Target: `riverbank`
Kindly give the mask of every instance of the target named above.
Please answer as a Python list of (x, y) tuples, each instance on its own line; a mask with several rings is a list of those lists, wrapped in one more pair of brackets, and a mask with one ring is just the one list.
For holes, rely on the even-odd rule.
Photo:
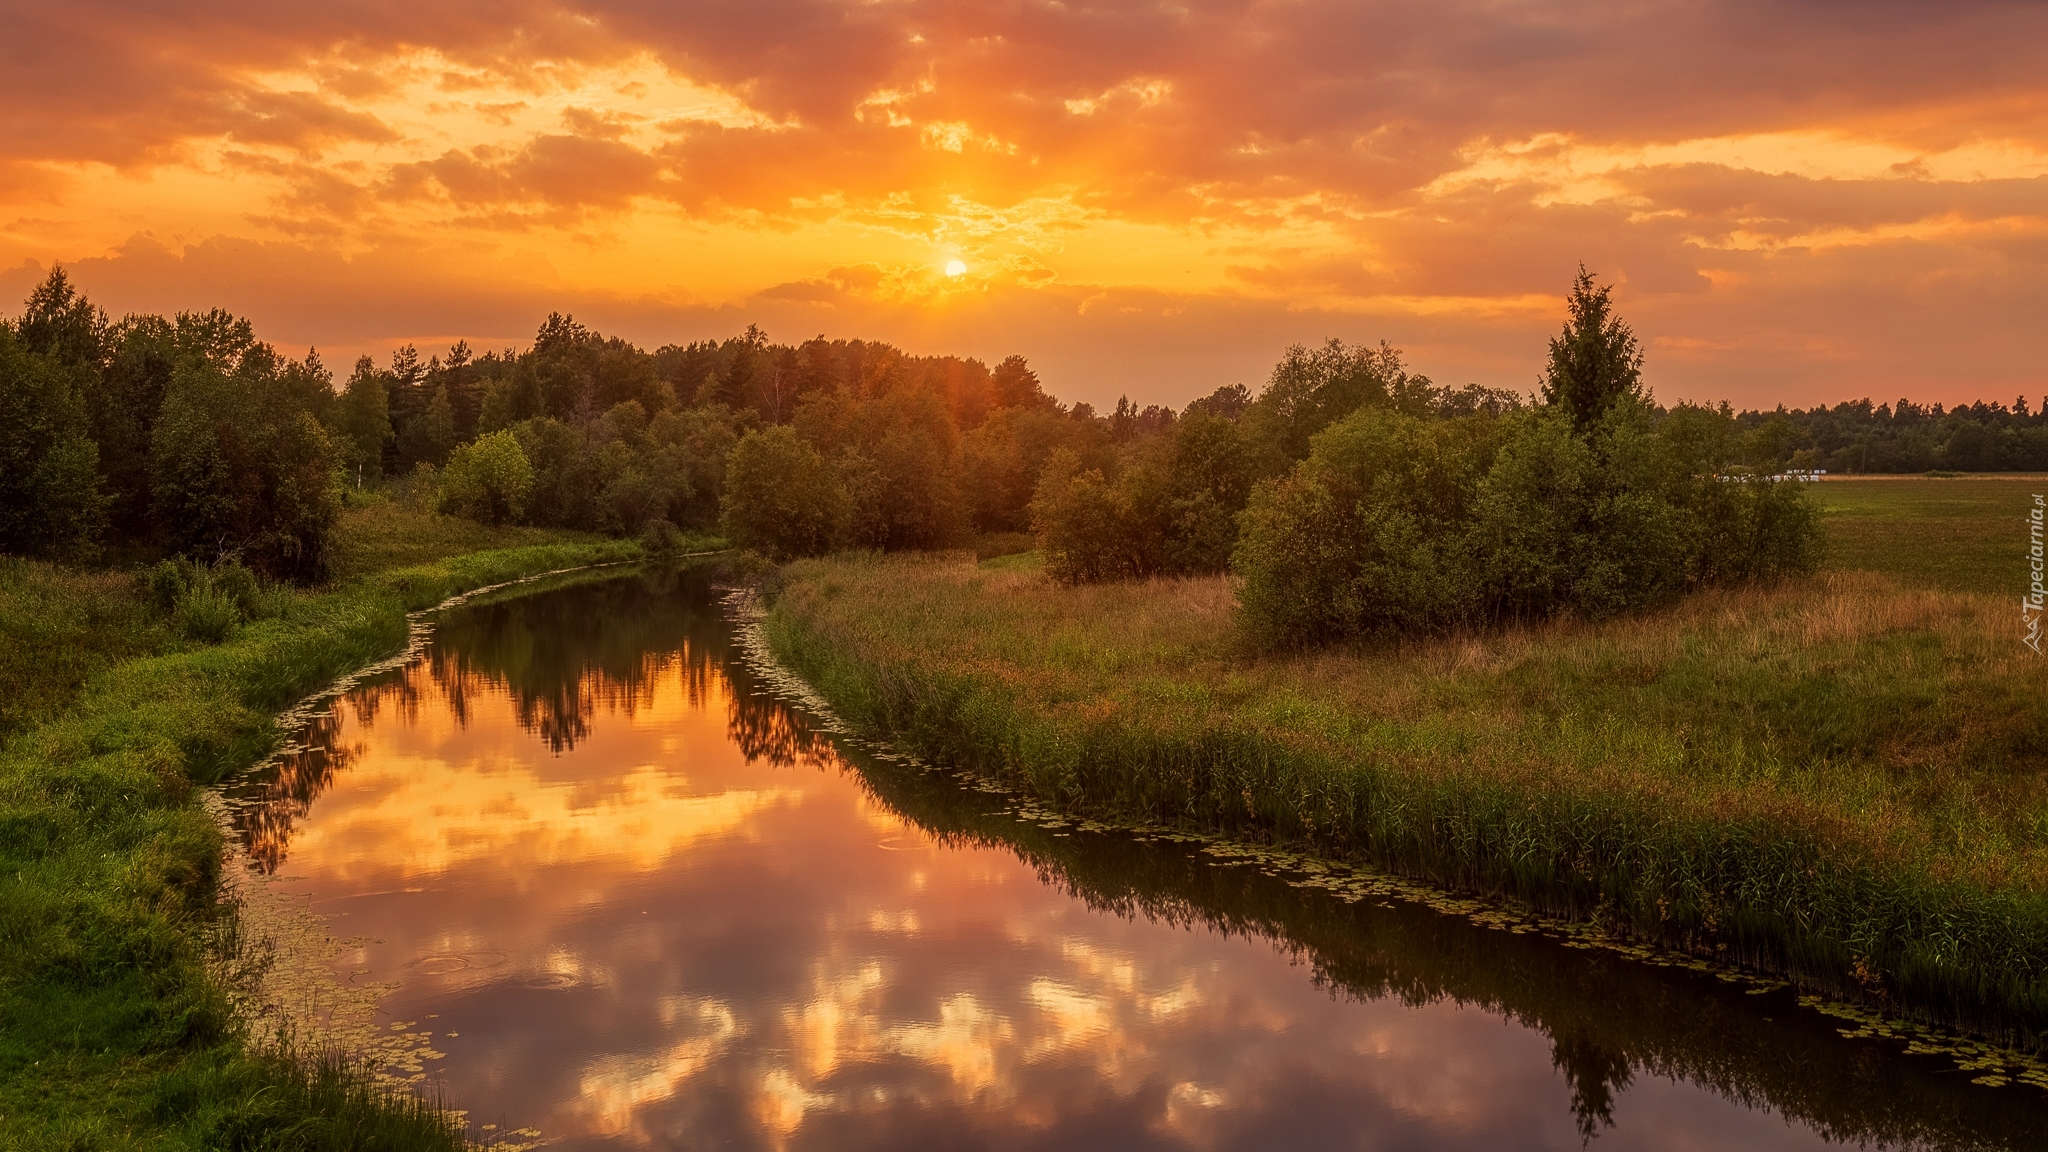
[(2048, 808), (2042, 805), (2048, 676), (2016, 637), (2005, 598), (1907, 585), (1884, 573), (1836, 570), (1795, 586), (1709, 593), (1663, 612), (1603, 623), (1561, 623), (1446, 639), (1273, 658), (1248, 655), (1233, 636), (1231, 585), (1220, 577), (1066, 589), (1045, 582), (1029, 558), (844, 557), (788, 567), (765, 624), (774, 650), (852, 721), (935, 757), (976, 764), (1073, 813), (1177, 823), (1306, 848), (1790, 978), (1803, 987), (2037, 1049), (2048, 1031)]
[(77, 572), (21, 560), (0, 566), (0, 628), (8, 640), (0, 693), (15, 702), (0, 726), (0, 1148), (460, 1148), (461, 1134), (431, 1102), (386, 1096), (334, 1061), (285, 1057), (245, 1027), (235, 1003), (233, 917), (215, 898), (224, 845), (202, 789), (254, 764), (275, 744), (275, 714), (339, 676), (400, 649), (408, 636), (407, 615), (461, 592), (562, 568), (642, 557), (638, 543), (515, 530), (509, 535), (434, 516), (379, 507), (357, 515), (342, 528), (350, 574), (328, 589), (270, 591), (216, 643), (200, 642), (152, 602), (137, 575)]

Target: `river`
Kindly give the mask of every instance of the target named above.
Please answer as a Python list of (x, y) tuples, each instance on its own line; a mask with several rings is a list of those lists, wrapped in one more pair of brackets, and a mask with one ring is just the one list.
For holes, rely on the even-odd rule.
[(1945, 1055), (1907, 1055), (1896, 1040), (1843, 1038), (1844, 1024), (1776, 991), (1494, 928), (1405, 900), (1328, 891), (1269, 863), (1178, 839), (1048, 819), (996, 791), (834, 738), (747, 668), (731, 622), (702, 571), (651, 569), (452, 608), (417, 661), (358, 683), (276, 765), (231, 789), (232, 819), (252, 890), (331, 938), (310, 964), (331, 991), (298, 992), (322, 1019), (356, 1014), (354, 1045), (462, 1109), (477, 1139), (560, 1148), (933, 1149), (1799, 1149), (1852, 1144), (1937, 1148), (2039, 1148), (2048, 1129), (2048, 1094), (2029, 1086), (1982, 1087)]

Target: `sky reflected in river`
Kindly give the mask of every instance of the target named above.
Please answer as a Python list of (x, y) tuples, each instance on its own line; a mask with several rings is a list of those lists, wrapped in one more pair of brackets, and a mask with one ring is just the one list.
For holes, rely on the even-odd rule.
[[(1038, 830), (1035, 850), (960, 831), (1001, 805), (947, 783), (890, 783), (862, 774), (730, 664), (728, 631), (699, 581), (650, 575), (469, 608), (450, 615), (427, 659), (354, 690), (239, 817), (251, 858), (361, 944), (339, 960), (352, 981), (396, 981), (383, 1015), (434, 1032), (434, 1077), (476, 1125), (533, 1126), (559, 1148), (1145, 1148), (1572, 1149), (1814, 1148), (1834, 1136), (1918, 1139), (1951, 1123), (1996, 1143), (2017, 1120), (1894, 1061), (1863, 1070), (1826, 1026), (1784, 1024), (1638, 970), (1614, 978), (1594, 959), (1441, 922), (1434, 914), (1346, 907), (1324, 895), (1198, 872), (1137, 895), (1089, 877), (1200, 867), (1170, 848)], [(1743, 1053), (1830, 1043), (1844, 1068), (1834, 1080)], [(1920, 1110), (1889, 1128), (1866, 1118), (1885, 1106)], [(1662, 1016), (1610, 1034), (1603, 1015)]]

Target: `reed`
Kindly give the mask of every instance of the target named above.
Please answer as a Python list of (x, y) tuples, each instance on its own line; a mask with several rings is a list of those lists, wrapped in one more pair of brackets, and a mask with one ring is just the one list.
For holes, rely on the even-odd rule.
[(1709, 592), (1664, 611), (1594, 624), (1570, 621), (1280, 657), (1255, 655), (1236, 640), (1232, 586), (1222, 577), (1063, 589), (1015, 561), (986, 565), (961, 557), (848, 556), (790, 566), (766, 622), (772, 646), (853, 721), (940, 756), (999, 772), (1073, 812), (1186, 825), (1307, 847), (1773, 973), (1808, 987), (2036, 1048), (2048, 1037), (2048, 678), (2016, 637), (2003, 599), (1901, 585), (1885, 574), (1837, 571), (1801, 584)]
[(216, 941), (233, 914), (215, 892), (224, 851), (219, 828), (202, 803), (201, 787), (255, 763), (275, 745), (274, 715), (311, 690), (400, 648), (407, 634), (406, 614), (462, 591), (546, 571), (640, 555), (636, 544), (576, 540), (448, 557), (420, 565), (364, 573), (337, 588), (278, 595), (267, 618), (238, 623), (217, 643), (198, 642), (152, 616), (132, 578), (20, 565), (0, 569), (0, 625), (10, 637), (33, 634), (42, 665), (10, 655), (0, 674), (33, 696), (0, 752), (0, 1148), (460, 1148), (461, 1134), (432, 1104), (380, 1094), (356, 1069), (267, 1050), (248, 1035), (219, 967)]

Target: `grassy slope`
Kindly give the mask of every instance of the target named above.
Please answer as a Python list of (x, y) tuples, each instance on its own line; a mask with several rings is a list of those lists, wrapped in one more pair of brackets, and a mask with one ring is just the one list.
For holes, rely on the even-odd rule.
[[(1987, 586), (1975, 567), (1943, 561), (1915, 498), (1928, 481), (1872, 481), (1823, 489), (1847, 561), (1895, 564), (1894, 573), (1837, 570), (1792, 587), (1706, 594), (1664, 613), (1598, 624), (1571, 623), (1374, 649), (1276, 659), (1248, 658), (1234, 646), (1231, 587), (1221, 578), (1058, 590), (1017, 559), (841, 558), (792, 566), (768, 622), (775, 647), (856, 721), (1011, 774), (1068, 806), (1283, 838), (1794, 975), (1806, 984), (2036, 1044), (2048, 1026), (2048, 674), (2018, 642), (2006, 600), (1938, 585)], [(1977, 540), (2003, 515), (1994, 501), (1934, 525)]]
[[(239, 1032), (227, 991), (212, 969), (218, 934), (227, 927), (212, 897), (223, 845), (197, 788), (256, 761), (275, 737), (270, 717), (306, 692), (403, 644), (406, 614), (459, 591), (558, 568), (639, 555), (637, 545), (577, 538), (541, 543), (524, 530), (483, 530), (386, 508), (350, 515), (343, 536), (355, 576), (333, 588), (291, 596), (279, 618), (244, 624), (223, 643), (206, 647), (179, 640), (143, 606), (131, 579), (117, 574), (80, 574), (15, 561), (0, 569), (0, 627), (9, 642), (0, 693), (27, 703), (6, 714), (12, 733), (0, 751), (0, 1149), (458, 1147), (459, 1139), (430, 1108), (381, 1099), (335, 1067), (291, 1062), (251, 1049)], [(13, 644), (25, 636), (36, 659), (23, 659)], [(469, 552), (507, 542), (524, 546)]]

